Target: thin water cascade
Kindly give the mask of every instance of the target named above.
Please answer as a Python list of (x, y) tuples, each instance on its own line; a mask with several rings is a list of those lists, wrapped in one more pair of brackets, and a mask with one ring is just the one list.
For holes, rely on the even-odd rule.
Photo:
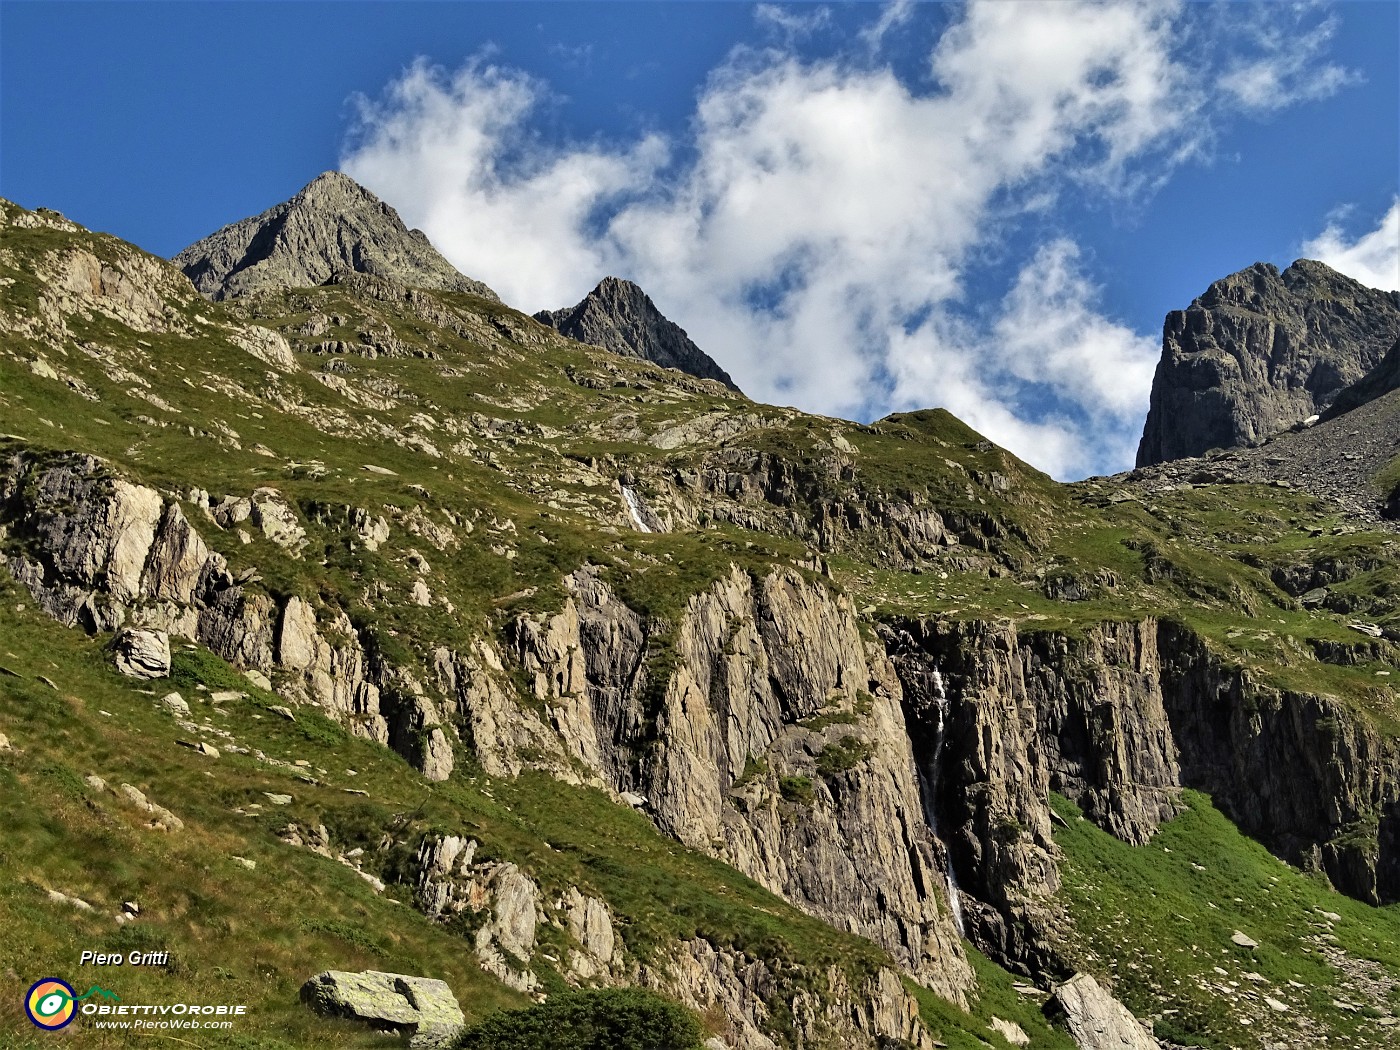
[(920, 774), (923, 781), (922, 799), (926, 821), (934, 838), (943, 846), (943, 853), (947, 864), (946, 883), (951, 913), (956, 930), (960, 936), (965, 936), (964, 920), (960, 892), (948, 847), (939, 834), (936, 801), (936, 793), (941, 773), (942, 757), (945, 741), (945, 726), (949, 703), (941, 671), (935, 667), (931, 673), (936, 719), (935, 738), (931, 757), (920, 764)]
[(622, 485), (621, 490), (630, 515), (637, 530), (644, 533), (649, 533), (653, 531), (646, 523), (643, 516), (640, 500), (630, 487)]

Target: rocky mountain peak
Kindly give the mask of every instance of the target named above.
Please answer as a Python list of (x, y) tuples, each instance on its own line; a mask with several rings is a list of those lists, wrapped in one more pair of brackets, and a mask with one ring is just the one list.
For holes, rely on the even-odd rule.
[(610, 276), (604, 278), (585, 298), (573, 307), (536, 313), (535, 319), (554, 328), (567, 337), (626, 356), (649, 361), (703, 378), (716, 380), (733, 389), (738, 389), (731, 377), (690, 339), (684, 329), (664, 316), (643, 289), (631, 281)]
[(466, 292), (494, 300), (499, 298), (484, 284), (462, 275), (438, 252), (420, 230), (409, 230), (393, 207), (343, 173), (325, 171), (289, 200), (256, 216), (228, 225), (183, 250), (173, 260), (207, 298), (218, 300), (279, 288), (322, 285), (333, 273), (347, 270), (388, 278), (409, 286)]
[(1186, 309), (1169, 313), (1164, 323), (1163, 352), (1154, 379), (1149, 412), (1137, 458), (1138, 467), (1202, 454), (1213, 448), (1251, 447), (1329, 407), (1341, 391), (1375, 368), (1400, 333), (1400, 292), (1371, 289), (1318, 261), (1300, 259), (1281, 272), (1273, 264), (1260, 262), (1215, 282)]

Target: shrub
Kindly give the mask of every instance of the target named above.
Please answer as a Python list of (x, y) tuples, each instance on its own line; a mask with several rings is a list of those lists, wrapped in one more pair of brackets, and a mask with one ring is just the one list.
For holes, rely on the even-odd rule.
[(629, 988), (573, 991), (558, 994), (535, 1006), (496, 1014), (466, 1030), (456, 1045), (462, 1050), (699, 1050), (703, 1033), (695, 1016), (683, 1007), (647, 990)]
[(810, 778), (798, 775), (799, 776), (785, 776), (779, 779), (779, 789), (783, 798), (791, 803), (808, 804), (813, 800), (814, 796), (813, 786)]
[(868, 743), (852, 736), (846, 735), (837, 743), (829, 744), (823, 748), (817, 759), (817, 770), (824, 778), (831, 778), (854, 768), (872, 755), (872, 748)]

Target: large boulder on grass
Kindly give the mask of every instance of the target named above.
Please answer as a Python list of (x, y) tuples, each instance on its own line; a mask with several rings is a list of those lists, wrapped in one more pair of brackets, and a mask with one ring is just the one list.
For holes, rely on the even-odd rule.
[(379, 1031), (409, 1036), (409, 1046), (417, 1050), (437, 1050), (451, 1046), (465, 1029), (464, 1016), (450, 987), (441, 980), (376, 971), (349, 972), (331, 970), (317, 974), (304, 984), (300, 992), (301, 1000), (319, 1014), (361, 1020)]
[(171, 657), (168, 635), (163, 631), (127, 628), (119, 632), (112, 643), (116, 669), (122, 674), (141, 679), (151, 679), (167, 677), (170, 673)]
[(1125, 1006), (1118, 1001), (1088, 973), (1077, 973), (1058, 987), (1043, 1009), (1047, 1015), (1063, 1021), (1080, 1050), (1161, 1050), (1161, 1046)]

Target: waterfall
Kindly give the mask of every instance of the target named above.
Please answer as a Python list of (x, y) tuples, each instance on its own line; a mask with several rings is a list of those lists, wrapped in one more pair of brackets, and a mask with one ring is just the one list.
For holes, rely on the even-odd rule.
[(942, 757), (945, 741), (945, 726), (949, 703), (941, 671), (935, 667), (931, 673), (936, 719), (934, 745), (931, 757), (919, 764), (919, 772), (922, 783), (922, 795), (925, 818), (933, 836), (943, 847), (944, 856), (947, 863), (946, 882), (951, 914), (958, 934), (965, 937), (964, 921), (960, 893), (950, 851), (939, 833), (936, 804), (936, 793), (941, 774)]
[(621, 490), (629, 513), (637, 530), (644, 533), (649, 533), (653, 531), (645, 522), (642, 512), (642, 506), (638, 497), (630, 487), (622, 485)]

